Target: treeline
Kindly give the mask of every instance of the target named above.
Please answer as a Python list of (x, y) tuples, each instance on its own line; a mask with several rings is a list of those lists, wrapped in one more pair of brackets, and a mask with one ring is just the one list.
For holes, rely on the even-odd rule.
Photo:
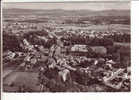
[[(46, 48), (50, 48), (52, 45), (56, 43), (56, 39), (55, 37), (51, 38), (50, 38), (48, 34), (49, 34), (48, 32), (41, 30), (43, 31), (30, 31), (26, 33), (19, 33), (22, 35), (18, 36), (17, 36), (13, 34), (8, 34), (4, 33), (3, 36), (3, 49), (6, 50), (18, 51), (21, 50), (20, 45), (20, 44), (23, 39), (27, 39), (28, 42), (33, 45), (42, 45)], [(61, 39), (64, 43), (64, 45), (68, 45), (81, 44), (93, 46), (110, 46), (114, 44), (114, 42), (126, 43), (130, 43), (131, 39), (130, 38), (130, 34), (118, 34), (103, 36), (102, 38), (94, 37), (95, 38), (91, 37), (90, 37), (86, 35), (70, 34), (71, 35), (66, 34), (68, 35), (65, 34)], [(37, 37), (40, 36), (47, 39), (47, 41), (46, 41), (43, 39)]]
[(65, 23), (68, 24), (80, 24), (78, 23), (82, 24), (86, 24), (86, 21), (90, 23), (91, 24), (97, 25), (100, 24), (117, 24), (130, 25), (130, 17), (126, 16), (108, 16), (110, 17), (106, 16), (96, 16), (98, 17), (94, 16), (92, 17), (82, 17), (76, 20), (72, 19), (69, 19), (65, 20)]
[[(41, 30), (43, 31), (30, 31), (22, 36), (24, 37), (22, 38), (27, 39), (28, 42), (33, 45), (42, 45), (46, 48), (50, 48), (52, 45), (56, 43), (56, 39), (54, 38), (49, 38), (48, 34), (50, 33), (46, 33), (48, 32)], [(48, 40), (46, 41), (43, 39), (38, 38), (38, 36), (41, 36), (46, 38)]]
[(23, 47), (22, 49), (21, 44), (23, 44), (23, 39), (25, 39), (32, 45), (42, 45), (46, 48), (50, 48), (54, 43), (55, 45), (56, 39), (54, 38), (48, 38), (48, 41), (47, 42), (42, 39), (40, 39), (36, 36), (45, 36), (47, 39), (48, 33), (44, 31), (30, 31), (26, 33), (19, 33), (21, 34), (20, 36), (16, 36), (16, 35), (11, 33), (9, 34), (4, 32), (3, 37), (3, 49), (4, 51), (8, 50), (13, 51), (23, 51)]
[(109, 35), (105, 37), (110, 38), (115, 42), (122, 42), (125, 43), (123, 42), (130, 43), (131, 42), (131, 38), (130, 34), (116, 34), (112, 35)]
[(121, 35), (115, 34), (116, 35), (111, 35), (105, 36), (102, 38), (98, 38), (96, 37), (94, 38), (87, 36), (74, 35), (70, 36), (64, 37), (61, 39), (63, 40), (65, 45), (68, 45), (73, 44), (71, 45), (78, 44), (83, 44), (93, 46), (106, 46), (113, 45), (114, 42), (121, 42), (125, 43), (126, 42), (127, 43), (128, 42), (129, 44), (130, 40), (130, 35), (129, 34), (125, 34)]
[(20, 46), (20, 42), (18, 38), (19, 37), (14, 36), (16, 35), (11, 35), (5, 34), (3, 36), (3, 51), (9, 50), (12, 51), (22, 51), (22, 48)]

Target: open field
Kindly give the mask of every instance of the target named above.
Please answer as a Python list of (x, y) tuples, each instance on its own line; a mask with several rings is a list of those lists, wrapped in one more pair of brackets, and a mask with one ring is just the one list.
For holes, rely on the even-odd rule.
[[(3, 84), (8, 87), (9, 87), (8, 91), (15, 91), (18, 90), (18, 87), (25, 85), (26, 88), (30, 88), (30, 90), (37, 91), (39, 91), (39, 86), (37, 86), (38, 78), (37, 80), (38, 74), (37, 73), (29, 72), (19, 72), (13, 71), (15, 72), (11, 72), (8, 76), (5, 76), (3, 81), (5, 82)], [(12, 88), (15, 87), (15, 89)], [(11, 87), (11, 90), (10, 89)]]

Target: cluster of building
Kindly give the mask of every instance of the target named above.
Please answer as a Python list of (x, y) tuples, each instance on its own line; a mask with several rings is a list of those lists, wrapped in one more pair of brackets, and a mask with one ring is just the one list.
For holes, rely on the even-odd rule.
[[(48, 89), (53, 92), (64, 91), (68, 91), (68, 87), (69, 85), (69, 88), (76, 84), (77, 85), (84, 87), (88, 86), (88, 87), (94, 84), (98, 84), (100, 83), (106, 86), (115, 90), (116, 91), (130, 91), (130, 63), (126, 65), (127, 66), (121, 64), (121, 62), (118, 62), (111, 57), (107, 56), (111, 54), (108, 54), (107, 49), (105, 46), (89, 46), (85, 44), (72, 44), (72, 41), (69, 45), (65, 45), (66, 40), (67, 40), (72, 37), (72, 38), (76, 37), (80, 38), (85, 41), (88, 41), (87, 38), (103, 38), (106, 36), (111, 35), (115, 35), (116, 32), (96, 32), (91, 30), (66, 30), (62, 29), (64, 28), (58, 29), (45, 28), (42, 30), (49, 34), (45, 35), (36, 35), (37, 39), (43, 41), (43, 43), (47, 43), (49, 39), (53, 39), (55, 42), (48, 48), (46, 47), (42, 44), (35, 44), (30, 42), (30, 40), (35, 38), (30, 38), (28, 39), (24, 37), (23, 36), (24, 32), (22, 35), (20, 45), (23, 50), (22, 52), (20, 51), (12, 51), (8, 50), (4, 52), (4, 60), (12, 62), (15, 58), (17, 62), (18, 61), (19, 57), (21, 62), (18, 66), (19, 71), (21, 69), (28, 72), (29, 71), (33, 71), (37, 69), (39, 74), (39, 83), (41, 88), (39, 89), (42, 91), (48, 91)], [(26, 28), (30, 27), (30, 26), (29, 24), (17, 24), (17, 26), (21, 27)], [(62, 87), (67, 90), (62, 90), (58, 89), (56, 90), (52, 90), (57, 87)], [(93, 56), (86, 56), (91, 54), (96, 54)], [(103, 56), (98, 56), (99, 54), (103, 54)], [(32, 27), (37, 25), (32, 24), (34, 26), (30, 25)], [(49, 88), (52, 86), (49, 86), (53, 84), (52, 88)], [(117, 32), (119, 34), (124, 34), (122, 33), (121, 33)], [(79, 91), (83, 91), (80, 89), (79, 87)], [(101, 91), (105, 91), (107, 90), (103, 90)], [(15, 33), (18, 34), (19, 32)], [(22, 57), (22, 62), (21, 60)], [(120, 61), (120, 57), (119, 60)]]

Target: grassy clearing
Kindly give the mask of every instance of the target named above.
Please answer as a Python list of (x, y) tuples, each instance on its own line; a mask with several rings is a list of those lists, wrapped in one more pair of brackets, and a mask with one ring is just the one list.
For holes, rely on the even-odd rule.
[(37, 91), (39, 90), (37, 89), (39, 89), (37, 85), (38, 79), (38, 73), (30, 72), (15, 72), (11, 73), (9, 76), (8, 74), (8, 78), (7, 76), (3, 81), (5, 83), (3, 83), (6, 87), (8, 84), (8, 86), (12, 84), (13, 86), (14, 84), (13, 88), (11, 87), (8, 88), (12, 89), (5, 92), (11, 91), (14, 91), (14, 88), (17, 87), (24, 85), (26, 85), (24, 86), (32, 90)]

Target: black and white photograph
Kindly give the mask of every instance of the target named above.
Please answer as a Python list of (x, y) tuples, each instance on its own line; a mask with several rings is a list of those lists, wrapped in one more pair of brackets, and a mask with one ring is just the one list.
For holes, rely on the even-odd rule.
[(2, 58), (2, 68), (3, 92), (14, 93), (32, 93), (36, 92), (43, 93), (68, 92), (74, 93), (79, 92), (130, 92), (131, 90), (131, 42), (130, 25), (131, 27), (130, 18), (130, 1), (89, 1), (81, 2), (76, 2), (8, 2), (3, 2), (2, 7), (2, 45), (3, 49)]

